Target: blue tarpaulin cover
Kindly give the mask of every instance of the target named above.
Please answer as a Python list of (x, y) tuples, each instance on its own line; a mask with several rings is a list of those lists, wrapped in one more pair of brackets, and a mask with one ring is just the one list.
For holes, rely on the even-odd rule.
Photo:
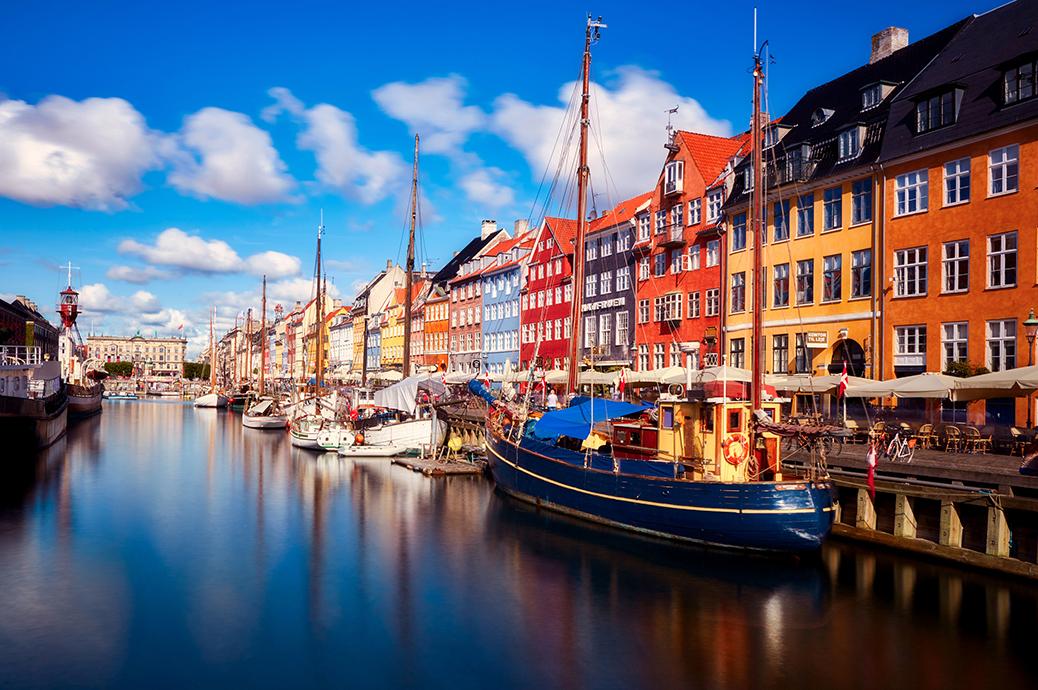
[(532, 433), (543, 439), (565, 436), (578, 439), (584, 439), (590, 434), (592, 422), (596, 423), (643, 412), (645, 406), (597, 398), (564, 409), (545, 413), (536, 423)]

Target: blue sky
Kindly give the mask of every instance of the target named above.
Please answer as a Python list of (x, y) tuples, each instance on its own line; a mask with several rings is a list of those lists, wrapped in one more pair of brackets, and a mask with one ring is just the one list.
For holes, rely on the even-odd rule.
[[(204, 338), (208, 306), (217, 306), (222, 326), (257, 297), (261, 272), (271, 273), (272, 293), (284, 304), (306, 297), (313, 264), (314, 227), (324, 209), (330, 274), (343, 298), (388, 258), (400, 258), (413, 133), (423, 134), (423, 259), (439, 265), (490, 217), (504, 224), (539, 213), (532, 203), (561, 118), (560, 94), (578, 75), (586, 3), (540, 2), (497, 6), (438, 3), (179, 3), (99, 2), (6, 3), (0, 7), (0, 295), (27, 294), (49, 310), (65, 276), (56, 267), (71, 258), (87, 309), (80, 330), (171, 332), (182, 322), (195, 350)], [(681, 105), (675, 124), (712, 133), (733, 133), (748, 121), (753, 2), (721, 3), (603, 3), (592, 8), (609, 26), (594, 53), (596, 115), (609, 174), (592, 162), (601, 207), (653, 186), (662, 158), (666, 107)], [(993, 7), (962, 1), (911, 3), (885, 1), (820, 8), (815, 2), (759, 2), (760, 35), (769, 39), (776, 60), (769, 77), (771, 111), (778, 115), (809, 88), (867, 61), (871, 34), (889, 25), (905, 26), (916, 40), (967, 15)]]

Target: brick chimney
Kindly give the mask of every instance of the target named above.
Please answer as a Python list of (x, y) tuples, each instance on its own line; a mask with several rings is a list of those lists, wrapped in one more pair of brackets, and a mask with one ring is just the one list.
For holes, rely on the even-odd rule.
[(528, 230), (528, 221), (525, 219), (517, 219), (514, 224), (514, 236), (518, 237), (527, 232)]
[(907, 46), (909, 42), (909, 33), (907, 29), (898, 27), (888, 27), (873, 35), (871, 43), (871, 52), (869, 64), (872, 64), (891, 55), (895, 52)]
[(481, 239), (486, 239), (496, 233), (497, 229), (496, 221), (492, 219), (485, 219), (482, 221), (481, 234)]
[(391, 259), (387, 259), (386, 266), (386, 271), (388, 272), (392, 270), (393, 266), (392, 260)]

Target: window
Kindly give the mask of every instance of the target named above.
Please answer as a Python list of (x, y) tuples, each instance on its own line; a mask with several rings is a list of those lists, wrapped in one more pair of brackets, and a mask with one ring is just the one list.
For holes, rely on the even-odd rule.
[(692, 292), (688, 293), (688, 305), (687, 318), (691, 319), (700, 317), (700, 294), (697, 290)]
[(956, 362), (968, 362), (968, 322), (952, 322), (942, 324), (943, 370), (950, 364)]
[(706, 251), (706, 267), (711, 267), (719, 265), (719, 240), (711, 240), (707, 242)]
[(1001, 371), (1016, 368), (1016, 320), (995, 320), (987, 322), (987, 368), (992, 371)]
[(629, 315), (627, 311), (621, 311), (616, 313), (616, 337), (615, 344), (618, 346), (628, 345), (629, 341)]
[(824, 190), (824, 230), (830, 230), (839, 229), (842, 225), (842, 187), (835, 187)]
[(590, 274), (585, 277), (585, 297), (593, 297), (597, 296), (597, 285), (598, 281), (596, 275)]
[(675, 192), (679, 192), (682, 190), (684, 161), (672, 161), (666, 164), (665, 173), (665, 193), (669, 194)]
[(720, 287), (711, 287), (707, 292), (707, 316), (716, 316), (720, 311)]
[(736, 313), (745, 311), (745, 292), (746, 288), (745, 277), (745, 272), (741, 272), (732, 274), (731, 283), (730, 313)]
[(1016, 192), (1018, 187), (1019, 148), (1016, 144), (991, 151), (989, 155), (989, 178), (990, 182), (989, 191), (992, 196)]
[(945, 242), (942, 249), (942, 292), (947, 293), (966, 292), (969, 288), (969, 240)]
[(658, 210), (655, 214), (655, 234), (662, 234), (666, 229), (666, 212), (663, 210)]
[(564, 287), (564, 296), (566, 302), (571, 302), (573, 297), (573, 287), (571, 283), (567, 283)]
[(842, 255), (831, 255), (823, 258), (823, 296), (822, 300), (825, 302), (840, 301), (842, 297)]
[(796, 287), (797, 289), (797, 305), (813, 303), (814, 299), (813, 293), (814, 289), (814, 259), (809, 259), (797, 261)]
[(789, 228), (790, 206), (789, 199), (774, 203), (774, 242), (783, 241), (789, 239)]
[(661, 343), (657, 343), (653, 345), (654, 364), (654, 368), (661, 369), (665, 367), (665, 346)]
[(812, 127), (819, 126), (828, 120), (834, 112), (834, 109), (824, 108), (818, 108), (813, 112), (811, 117)]
[(585, 316), (584, 333), (584, 342), (583, 346), (586, 348), (592, 347), (596, 345), (596, 329), (597, 317), (593, 315)]
[(654, 275), (658, 277), (665, 275), (667, 262), (667, 252), (660, 252), (654, 256)]
[(630, 276), (630, 266), (625, 266), (625, 267), (617, 269), (616, 274), (616, 290), (620, 292), (629, 290), (631, 285)]
[(875, 84), (868, 87), (862, 91), (862, 110), (866, 110), (874, 107), (880, 104), (883, 99), (883, 90), (881, 84)]
[(613, 252), (614, 238), (613, 236), (610, 236), (601, 238), (600, 249), (600, 253), (602, 257), (611, 256)]
[(895, 366), (926, 366), (926, 326), (919, 325), (895, 327)]
[(679, 232), (684, 224), (684, 205), (679, 203), (671, 208), (670, 215), (672, 228)]
[(671, 293), (660, 297), (656, 297), (654, 301), (654, 320), (658, 322), (663, 321), (675, 321), (681, 319), (682, 305), (682, 295), (679, 293)]
[(598, 248), (599, 242), (597, 238), (588, 241), (586, 245), (586, 260), (593, 260), (598, 258)]
[[(560, 287), (554, 287), (554, 300), (556, 304), (562, 304), (563, 302), (562, 295), (562, 291)], [(567, 285), (567, 300), (568, 302), (568, 297), (570, 285)]]
[(729, 365), (736, 368), (744, 368), (745, 362), (745, 339), (741, 338), (732, 338), (730, 345), (730, 350)]
[(1035, 80), (1036, 74), (1036, 63), (1032, 60), (1019, 66), (1008, 69), (1004, 74), (1004, 103), (1007, 105), (1032, 98), (1038, 93)]
[(710, 192), (707, 196), (707, 222), (715, 222), (719, 220), (724, 199), (724, 195), (723, 190), (716, 190)]
[(797, 215), (797, 237), (814, 235), (813, 196), (813, 194), (802, 195), (798, 198)]
[(927, 247), (919, 247), (896, 251), (894, 256), (895, 262), (895, 296), (900, 297), (926, 295), (927, 291)]
[(638, 241), (647, 241), (650, 236), (650, 221), (648, 212), (638, 215), (637, 222)]
[(612, 292), (612, 279), (613, 275), (612, 271), (604, 271), (600, 276), (600, 294), (605, 295)]
[(871, 271), (872, 249), (866, 249), (852, 252), (851, 299), (858, 298), (869, 297), (872, 293), (872, 275)]
[(688, 226), (697, 225), (701, 223), (701, 198), (697, 198), (688, 202)]
[(674, 367), (681, 365), (681, 354), (680, 347), (678, 343), (672, 342), (670, 345), (670, 366)]
[(854, 126), (840, 133), (838, 137), (839, 160), (847, 160), (858, 156), (861, 150), (861, 126)]
[(1016, 285), (1017, 263), (1017, 234), (1016, 231), (988, 236), (988, 262), (989, 266), (988, 277), (988, 288), (994, 288), (1012, 287)]
[(789, 263), (778, 264), (773, 267), (773, 307), (785, 307), (789, 305)]
[(700, 245), (694, 244), (689, 247), (687, 257), (686, 270), (698, 270), (700, 267)]
[(649, 323), (649, 299), (641, 299), (638, 303), (638, 323)]
[(928, 210), (928, 174), (926, 170), (920, 170), (896, 176), (896, 208), (895, 215), (899, 216)]
[(733, 219), (732, 238), (732, 252), (746, 249), (746, 227), (747, 217), (745, 213), (735, 215)]
[(629, 251), (631, 246), (631, 240), (632, 234), (628, 231), (620, 231), (616, 236), (615, 249), (617, 253)]
[(858, 224), (871, 221), (872, 215), (872, 182), (870, 177), (852, 182), (852, 224)]
[(650, 276), (650, 262), (648, 257), (644, 257), (639, 260), (638, 266), (639, 270), (639, 280), (647, 280)]
[(964, 158), (944, 164), (944, 183), (945, 190), (944, 205), (948, 206), (968, 202), (970, 198), (970, 158)]
[(638, 355), (638, 371), (647, 371), (649, 368), (649, 360), (648, 345), (644, 344), (640, 344), (637, 349)]
[(916, 133), (923, 133), (952, 124), (955, 120), (955, 110), (956, 92), (953, 90), (938, 94), (917, 102), (916, 107)]
[(773, 357), (772, 368), (772, 373), (784, 373), (788, 371), (789, 363), (789, 352), (788, 335), (783, 334), (772, 336), (772, 353)]
[(683, 254), (681, 250), (671, 250), (670, 255), (671, 272), (674, 274), (678, 274), (682, 271), (683, 263)]

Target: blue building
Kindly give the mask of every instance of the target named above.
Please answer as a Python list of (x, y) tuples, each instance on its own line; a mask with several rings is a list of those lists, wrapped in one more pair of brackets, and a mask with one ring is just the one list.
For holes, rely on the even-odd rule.
[(520, 326), (520, 292), (523, 281), (523, 268), (525, 259), (533, 247), (534, 237), (529, 233), (522, 233), (511, 239), (501, 242), (490, 250), (484, 258), (487, 264), (482, 273), (483, 288), (482, 292), (483, 304), (482, 338), (485, 367), (491, 374), (502, 375), (507, 363), (514, 370), (519, 369)]
[(367, 360), (366, 365), (368, 371), (376, 371), (380, 370), (381, 341), (382, 331), (383, 316), (380, 312), (369, 317), (366, 347)]

